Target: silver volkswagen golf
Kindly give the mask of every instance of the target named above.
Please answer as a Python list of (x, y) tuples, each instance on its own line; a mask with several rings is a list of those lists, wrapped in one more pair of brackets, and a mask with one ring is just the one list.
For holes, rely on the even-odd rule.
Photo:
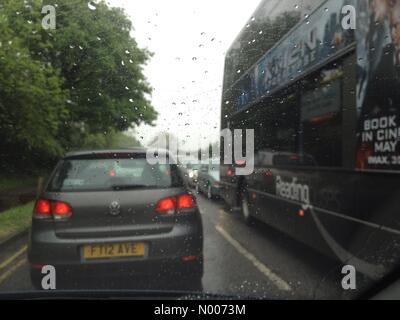
[(146, 149), (78, 152), (67, 154), (57, 165), (35, 205), (32, 222), (28, 255), (31, 271), (32, 284), (37, 288), (41, 288), (42, 270), (43, 265), (51, 265), (55, 267), (57, 278), (67, 284), (68, 282), (81, 283), (85, 286), (89, 279), (94, 281), (115, 278), (122, 279), (125, 284), (131, 279), (146, 278), (158, 281), (167, 278), (185, 279), (196, 290), (201, 288), (201, 280), (203, 273), (203, 235), (201, 219), (195, 198), (188, 191), (184, 183), (178, 166), (173, 164), (149, 164), (146, 158)]

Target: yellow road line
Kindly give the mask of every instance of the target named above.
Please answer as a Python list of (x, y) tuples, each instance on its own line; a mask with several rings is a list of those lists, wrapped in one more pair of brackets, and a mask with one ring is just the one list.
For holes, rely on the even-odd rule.
[(6, 280), (9, 277), (19, 268), (24, 264), (27, 262), (26, 258), (23, 258), (15, 264), (9, 269), (7, 271), (0, 275), (0, 284)]
[(24, 246), (14, 254), (6, 260), (0, 264), (0, 270), (4, 268), (12, 262), (21, 255), (26, 252), (27, 248), (27, 245)]
[(260, 261), (251, 253), (247, 250), (236, 240), (227, 232), (221, 226), (217, 225), (215, 228), (236, 250), (246, 258), (263, 274), (274, 284), (281, 290), (286, 291), (291, 291), (292, 289), (288, 283), (272, 271), (265, 265)]

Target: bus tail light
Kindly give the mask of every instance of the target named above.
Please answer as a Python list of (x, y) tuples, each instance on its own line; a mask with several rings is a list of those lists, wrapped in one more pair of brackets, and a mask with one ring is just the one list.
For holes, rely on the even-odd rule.
[(305, 216), (305, 212), (304, 209), (299, 209), (298, 212), (298, 216), (300, 217), (304, 217)]

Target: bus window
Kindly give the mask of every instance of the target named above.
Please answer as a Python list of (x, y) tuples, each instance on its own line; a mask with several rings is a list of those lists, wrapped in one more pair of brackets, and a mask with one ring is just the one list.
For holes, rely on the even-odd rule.
[(297, 152), (296, 144), (298, 132), (298, 119), (297, 94), (291, 94), (281, 98), (277, 98), (270, 102), (265, 102), (259, 112), (258, 120), (255, 127), (257, 131), (255, 135), (262, 137), (258, 149), (269, 149), (276, 152)]
[(301, 106), (302, 140), (302, 152), (311, 155), (315, 160), (318, 166), (327, 167), (342, 167), (342, 133), (341, 96), (342, 92), (341, 87), (341, 79), (342, 71), (338, 66), (333, 68), (324, 70), (317, 77), (313, 79), (317, 85), (308, 87), (302, 95), (300, 100)]

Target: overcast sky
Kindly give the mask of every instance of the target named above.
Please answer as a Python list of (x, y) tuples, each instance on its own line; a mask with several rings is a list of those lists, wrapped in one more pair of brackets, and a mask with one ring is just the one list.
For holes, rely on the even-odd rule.
[(114, 6), (123, 7), (133, 23), (135, 30), (133, 34), (140, 47), (147, 48), (155, 54), (145, 69), (145, 74), (154, 89), (152, 97), (152, 104), (159, 113), (156, 127), (142, 126), (136, 130), (138, 138), (143, 137), (142, 142), (146, 145), (159, 131), (167, 131), (186, 141), (186, 146), (190, 148), (200, 141), (218, 140), (219, 127), (221, 88), (223, 76), (224, 56), (227, 50), (241, 29), (245, 25), (260, 2), (260, 0), (142, 0), (113, 0), (108, 2)]

